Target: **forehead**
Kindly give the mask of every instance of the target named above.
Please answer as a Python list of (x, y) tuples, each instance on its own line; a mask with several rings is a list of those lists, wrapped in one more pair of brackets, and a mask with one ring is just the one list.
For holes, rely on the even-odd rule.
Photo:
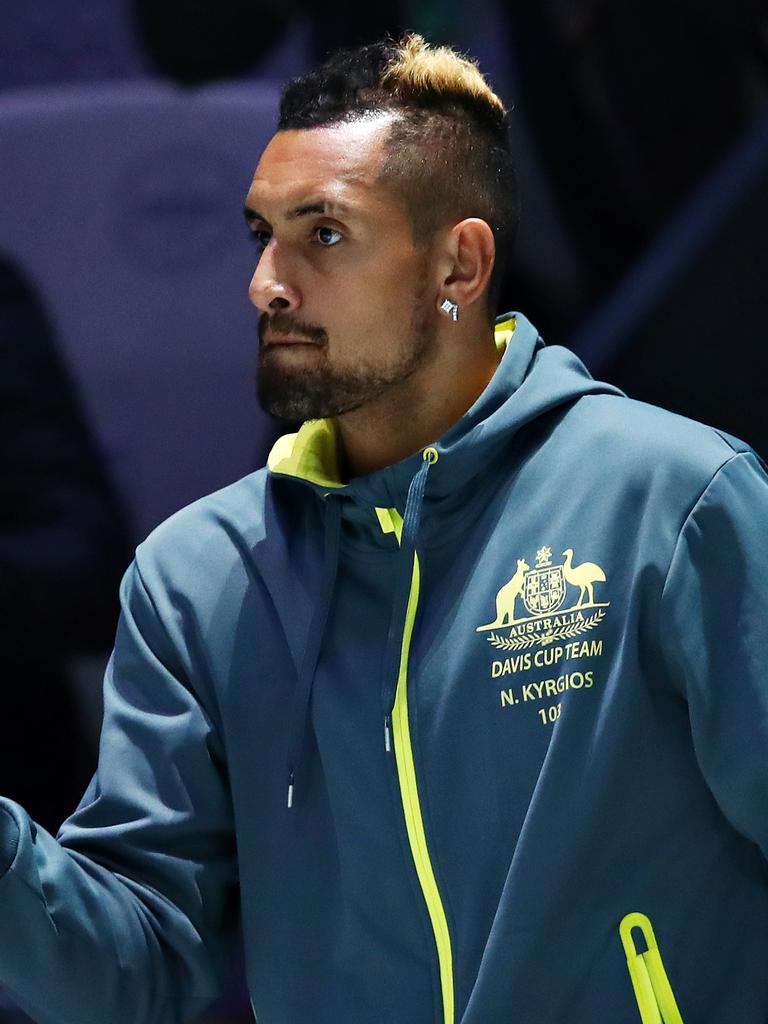
[(278, 206), (280, 212), (307, 199), (321, 196), (331, 201), (355, 203), (361, 210), (392, 205), (394, 201), (377, 183), (384, 154), (384, 143), (391, 116), (387, 114), (354, 122), (308, 129), (279, 131), (268, 144), (260, 160), (248, 193), (247, 205), (261, 211)]

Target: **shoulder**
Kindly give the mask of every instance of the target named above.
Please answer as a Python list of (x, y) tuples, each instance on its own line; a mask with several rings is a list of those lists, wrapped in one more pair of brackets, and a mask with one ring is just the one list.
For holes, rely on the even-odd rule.
[(136, 566), (149, 589), (157, 584), (183, 586), (187, 583), (200, 589), (205, 582), (230, 574), (233, 568), (247, 560), (248, 554), (265, 538), (269, 485), (269, 473), (265, 467), (186, 506), (158, 525), (136, 549)]
[(291, 592), (286, 580), (296, 577), (296, 565), (307, 571), (305, 552), (295, 550), (297, 543), (321, 551), (317, 530), (302, 528), (313, 522), (307, 488), (281, 488), (268, 469), (263, 468), (237, 482), (191, 503), (160, 524), (136, 550), (136, 556), (125, 576), (121, 592), (122, 606), (141, 626), (146, 635), (160, 631), (185, 660), (196, 652), (204, 660), (206, 650), (220, 648), (214, 638), (233, 635), (244, 616), (257, 627), (273, 615), (273, 604)]
[(571, 432), (585, 459), (608, 472), (618, 473), (638, 482), (656, 479), (664, 481), (675, 490), (701, 491), (726, 463), (740, 454), (754, 453), (749, 445), (723, 431), (661, 408), (619, 395), (598, 394), (585, 396), (575, 403), (561, 425)]
[(716, 482), (742, 462), (751, 464), (756, 490), (765, 491), (765, 468), (748, 444), (717, 429), (660, 408), (616, 394), (586, 394), (574, 402), (554, 423), (539, 454), (544, 456), (544, 470), (567, 482), (568, 493), (582, 493), (586, 502), (599, 497), (601, 507), (610, 511), (615, 521), (652, 523), (667, 537), (675, 538), (704, 494), (741, 506), (747, 500), (734, 489), (721, 489)]

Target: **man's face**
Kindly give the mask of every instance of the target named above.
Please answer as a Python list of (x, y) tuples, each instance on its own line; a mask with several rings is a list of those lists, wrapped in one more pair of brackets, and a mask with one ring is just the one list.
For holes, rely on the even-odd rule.
[(409, 223), (401, 202), (376, 183), (384, 153), (382, 145), (390, 116), (334, 126), (278, 132), (269, 143), (258, 166), (246, 200), (246, 218), (261, 251), (248, 294), (261, 313), (258, 394), (263, 408), (273, 415), (295, 421), (342, 414), (358, 408), (404, 384), (434, 357), (436, 326), (436, 290), (430, 278), (431, 254), (414, 246)]

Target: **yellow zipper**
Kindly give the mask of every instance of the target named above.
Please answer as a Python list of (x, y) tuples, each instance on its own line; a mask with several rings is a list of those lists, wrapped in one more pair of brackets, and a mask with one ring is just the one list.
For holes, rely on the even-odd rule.
[[(444, 1024), (454, 1024), (454, 996), (451, 940), (445, 912), (437, 885), (429, 854), (421, 811), (410, 732), (408, 709), (407, 674), (410, 645), (418, 605), (420, 585), (420, 569), (418, 556), (415, 552), (401, 649), (396, 692), (392, 718), (395, 757), (399, 784), (409, 843), (417, 874), (428, 911), (436, 944), (440, 976)], [(376, 511), (384, 533), (394, 532), (400, 544), (402, 539), (403, 519), (396, 509), (377, 509)]]
[[(642, 1024), (684, 1024), (664, 968), (650, 920), (644, 914), (632, 913), (625, 916), (620, 924), (620, 936), (625, 950), (628, 968), (641, 1018)], [(633, 928), (638, 928), (643, 935), (647, 948), (643, 953), (637, 951), (632, 934)]]

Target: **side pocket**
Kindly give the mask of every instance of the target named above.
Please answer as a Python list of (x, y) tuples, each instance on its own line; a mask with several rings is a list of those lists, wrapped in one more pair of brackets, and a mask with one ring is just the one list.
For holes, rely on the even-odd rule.
[[(620, 935), (627, 959), (627, 965), (639, 1010), (642, 1024), (684, 1024), (664, 968), (650, 920), (642, 913), (630, 913), (624, 917), (620, 924)], [(646, 947), (645, 951), (638, 952), (632, 932), (638, 928), (642, 934)]]

